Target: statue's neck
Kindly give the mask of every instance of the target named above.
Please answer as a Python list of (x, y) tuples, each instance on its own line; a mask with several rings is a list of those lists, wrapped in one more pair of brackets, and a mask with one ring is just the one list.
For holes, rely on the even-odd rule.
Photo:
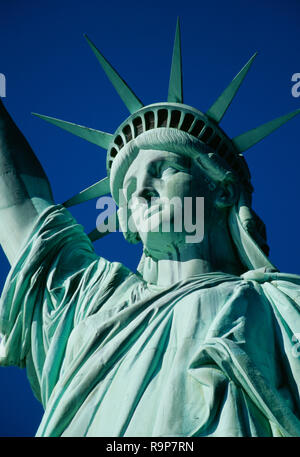
[(220, 271), (229, 274), (238, 275), (242, 274), (244, 270), (238, 258), (231, 238), (227, 229), (223, 226), (219, 226), (205, 236), (202, 242), (198, 244), (186, 244), (167, 253), (166, 258), (155, 260), (147, 256), (140, 271), (146, 281), (150, 283), (167, 287), (179, 281), (187, 279), (191, 276), (209, 272)]

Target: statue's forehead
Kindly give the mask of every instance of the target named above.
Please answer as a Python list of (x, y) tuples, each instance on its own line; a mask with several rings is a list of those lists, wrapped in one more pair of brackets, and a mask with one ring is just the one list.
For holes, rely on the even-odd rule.
[(147, 149), (141, 148), (135, 160), (137, 162), (147, 160), (147, 162), (150, 162), (160, 160), (166, 160), (172, 157), (176, 160), (177, 158), (179, 159), (184, 155), (180, 153), (175, 151), (174, 151), (162, 149)]

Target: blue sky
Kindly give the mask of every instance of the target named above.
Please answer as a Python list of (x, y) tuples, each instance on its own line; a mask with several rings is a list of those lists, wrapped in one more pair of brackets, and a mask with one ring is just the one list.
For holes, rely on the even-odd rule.
[[(256, 50), (260, 53), (221, 124), (222, 128), (232, 137), (288, 112), (300, 108), (300, 98), (294, 98), (291, 93), (293, 73), (300, 72), (299, 1), (232, 0), (208, 2), (200, 1), (179, 2), (175, 0), (129, 1), (81, 1), (57, 0), (33, 1), (11, 0), (0, 3), (1, 19), (0, 37), (1, 41), (0, 70), (6, 77), (6, 106), (27, 138), (46, 171), (52, 186), (56, 202), (61, 203), (74, 194), (105, 176), (105, 151), (31, 116), (31, 112), (37, 112), (112, 133), (129, 114), (109, 82), (83, 37), (86, 32), (145, 104), (166, 101), (176, 18), (180, 16), (182, 37), (184, 102), (205, 112)], [(254, 208), (266, 223), (272, 260), (281, 271), (299, 273), (300, 244), (298, 238), (300, 219), (298, 205), (300, 152), (299, 147), (300, 115), (245, 153), (252, 175), (254, 188)], [(34, 436), (42, 414), (42, 408), (31, 392), (24, 370), (13, 368), (0, 368), (0, 436)], [(108, 259), (121, 261), (132, 269), (136, 268), (142, 247), (128, 245), (121, 234), (112, 234), (95, 244), (96, 251)], [(89, 233), (94, 227), (98, 212), (93, 201), (71, 210), (73, 214)], [(0, 256), (0, 282), (2, 288), (9, 269), (8, 262), (1, 251)]]

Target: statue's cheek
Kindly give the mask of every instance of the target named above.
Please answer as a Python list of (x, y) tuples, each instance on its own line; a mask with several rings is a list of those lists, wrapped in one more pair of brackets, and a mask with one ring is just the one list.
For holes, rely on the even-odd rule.
[(193, 186), (191, 176), (184, 173), (176, 173), (178, 174), (172, 176), (165, 184), (165, 195), (170, 198), (174, 197), (174, 196), (182, 198), (186, 196), (191, 196), (192, 194), (192, 190)]

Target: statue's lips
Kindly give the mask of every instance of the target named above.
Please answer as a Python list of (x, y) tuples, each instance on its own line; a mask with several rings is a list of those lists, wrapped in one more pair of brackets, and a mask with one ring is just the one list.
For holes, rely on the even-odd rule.
[(165, 205), (163, 202), (155, 201), (157, 202), (148, 205), (144, 202), (139, 208), (134, 211), (136, 214), (136, 222), (142, 231), (148, 232), (149, 230), (148, 221), (152, 220), (151, 225), (154, 224), (155, 226), (160, 223), (161, 214)]
[(157, 231), (157, 227), (164, 223), (168, 224), (173, 221), (174, 215), (174, 209), (170, 203), (170, 202), (158, 198), (151, 202), (142, 202), (132, 210), (132, 214), (134, 214), (135, 223), (139, 230), (143, 232), (147, 232), (153, 230)]
[(162, 203), (155, 203), (155, 204), (145, 209), (144, 214), (143, 212), (143, 216), (144, 220), (146, 218), (152, 217), (155, 213), (156, 214), (163, 209), (163, 207)]
[[(172, 218), (173, 210), (174, 210), (173, 205), (170, 205), (170, 202), (158, 199), (156, 199), (155, 202), (150, 203), (149, 205), (143, 204), (144, 208), (141, 210), (140, 215), (141, 215), (141, 219), (145, 220), (150, 218), (154, 216), (158, 216), (159, 213), (164, 213), (165, 211), (165, 217)], [(181, 209), (181, 207), (177, 207), (177, 211)]]

